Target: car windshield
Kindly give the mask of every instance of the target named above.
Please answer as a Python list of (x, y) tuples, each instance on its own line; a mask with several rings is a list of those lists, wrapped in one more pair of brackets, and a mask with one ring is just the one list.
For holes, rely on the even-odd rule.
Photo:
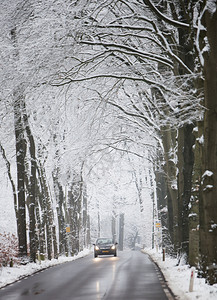
[(99, 239), (97, 240), (96, 244), (112, 244), (112, 239), (104, 238)]

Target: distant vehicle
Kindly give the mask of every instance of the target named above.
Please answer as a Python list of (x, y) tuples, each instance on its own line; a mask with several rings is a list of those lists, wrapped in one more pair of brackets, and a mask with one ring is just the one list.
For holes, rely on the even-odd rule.
[(98, 257), (98, 255), (114, 255), (116, 258), (117, 254), (117, 244), (119, 243), (114, 243), (112, 238), (98, 238), (95, 244), (93, 244), (94, 246), (94, 257)]

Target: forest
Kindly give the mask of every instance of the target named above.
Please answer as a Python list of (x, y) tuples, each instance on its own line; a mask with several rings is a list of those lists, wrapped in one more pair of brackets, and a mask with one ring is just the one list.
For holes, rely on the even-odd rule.
[[(89, 213), (89, 183), (98, 186), (107, 175), (109, 165), (120, 169), (130, 165), (136, 192), (139, 218), (151, 213), (162, 226), (162, 246), (169, 254), (185, 259), (186, 263), (197, 268), (200, 276), (210, 285), (217, 283), (217, 59), (217, 0), (66, 0), (15, 0), (10, 2), (2, 0), (0, 4), (1, 23), (0, 30), (0, 76), (1, 80), (0, 99), (1, 103), (0, 150), (1, 171), (7, 174), (17, 224), (18, 255), (22, 262), (35, 261), (38, 253), (51, 258), (67, 252), (74, 254), (91, 243), (91, 221)], [(113, 211), (112, 220), (112, 234), (116, 235), (115, 220), (124, 216), (116, 209), (120, 201), (122, 206), (130, 205), (118, 193), (119, 183), (115, 180), (115, 190), (110, 205)], [(145, 203), (143, 185), (149, 186), (153, 207)], [(152, 243), (151, 238), (146, 238), (147, 247)], [(94, 169), (97, 164), (101, 172), (96, 174)], [(136, 229), (131, 241), (139, 236)], [(98, 210), (97, 200), (93, 209)]]

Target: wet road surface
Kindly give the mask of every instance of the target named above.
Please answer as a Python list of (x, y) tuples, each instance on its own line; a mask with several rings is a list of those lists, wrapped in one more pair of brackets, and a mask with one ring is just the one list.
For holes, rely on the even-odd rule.
[(92, 255), (67, 263), (55, 266), (35, 274), (29, 277), (4, 288), (0, 290), (0, 299), (5, 300), (95, 300), (159, 300), (174, 299), (170, 294), (154, 263), (144, 254), (139, 251), (120, 251), (117, 257), (107, 256), (102, 256), (94, 259)]

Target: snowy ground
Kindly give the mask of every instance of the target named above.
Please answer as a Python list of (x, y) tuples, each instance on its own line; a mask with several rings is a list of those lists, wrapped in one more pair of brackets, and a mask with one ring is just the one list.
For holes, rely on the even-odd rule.
[(191, 274), (191, 270), (188, 265), (176, 266), (178, 260), (170, 258), (167, 255), (165, 261), (163, 261), (161, 252), (156, 252), (155, 250), (145, 249), (144, 252), (148, 253), (157, 264), (159, 266), (167, 281), (169, 286), (175, 295), (181, 300), (211, 300), (217, 299), (217, 284), (210, 286), (206, 284), (204, 279), (197, 278), (197, 274), (195, 272), (195, 277), (194, 281), (193, 292), (189, 292), (189, 286)]
[[(176, 266), (177, 260), (171, 258), (166, 256), (164, 263), (162, 260), (162, 254), (159, 252), (154, 251), (156, 250), (145, 249), (144, 252), (148, 253), (152, 258), (158, 265), (162, 271), (167, 281), (169, 286), (175, 295), (181, 300), (217, 300), (217, 285), (211, 286), (206, 285), (204, 279), (200, 279), (195, 276), (193, 292), (189, 292), (189, 286), (191, 271), (189, 267), (185, 265), (181, 266)], [(39, 264), (31, 263), (25, 266), (16, 266), (12, 268), (8, 267), (4, 267), (0, 269), (0, 288), (43, 269), (65, 262), (74, 260), (88, 255), (91, 251), (87, 249), (78, 254), (77, 256), (71, 257), (61, 257), (57, 260), (43, 261)]]

